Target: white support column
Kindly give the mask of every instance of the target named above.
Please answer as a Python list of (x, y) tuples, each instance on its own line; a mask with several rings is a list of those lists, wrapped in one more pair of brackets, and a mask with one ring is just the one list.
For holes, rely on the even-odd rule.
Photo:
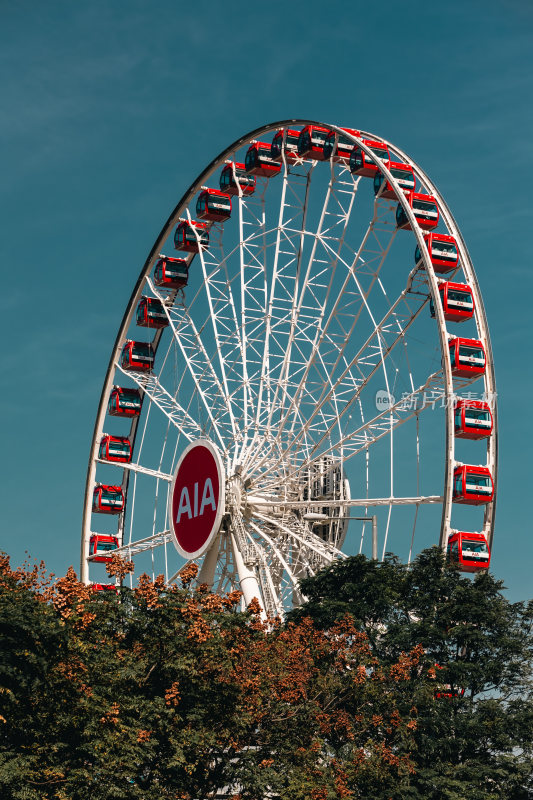
[(238, 575), (240, 587), (244, 597), (244, 601), (246, 606), (256, 597), (259, 602), (263, 610), (261, 615), (264, 620), (266, 617), (264, 606), (258, 581), (256, 574), (245, 565), (243, 557), (238, 547), (233, 533), (230, 534), (234, 561)]
[(198, 584), (207, 584), (210, 589), (213, 586), (217, 561), (218, 562), (221, 535), (220, 531), (216, 536), (211, 546), (205, 555), (203, 561), (198, 577)]

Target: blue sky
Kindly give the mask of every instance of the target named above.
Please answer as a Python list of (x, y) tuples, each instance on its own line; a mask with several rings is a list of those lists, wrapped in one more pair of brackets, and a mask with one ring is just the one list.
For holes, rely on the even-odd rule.
[(101, 384), (117, 328), (137, 274), (161, 226), (186, 187), (216, 154), (238, 137), (262, 123), (289, 117), (309, 118), (377, 132), (411, 154), (439, 186), (464, 234), (481, 284), (493, 340), (500, 405), (500, 480), (493, 566), (515, 600), (530, 596), (533, 537), (530, 508), (531, 426), (528, 416), (532, 394), (531, 271), (533, 96), (533, 8), (527, 0), (449, 2), (437, 5), (414, 1), (281, 3), (205, 2), (198, 6), (162, 0), (155, 2), (22, 2), (2, 5), (0, 24), (2, 203), (2, 361), (3, 481), (0, 545), (19, 563), (27, 549), (57, 574), (78, 563), (82, 502), (88, 453)]

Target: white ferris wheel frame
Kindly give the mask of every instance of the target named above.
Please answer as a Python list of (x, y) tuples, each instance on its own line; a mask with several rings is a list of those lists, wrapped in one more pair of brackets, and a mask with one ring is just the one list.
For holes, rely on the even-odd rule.
[[(474, 299), (474, 318), (478, 339), (482, 341), (486, 352), (486, 369), (483, 379), (486, 396), (496, 399), (496, 387), (489, 331), (480, 289), (465, 242), (447, 205), (430, 179), (410, 157), (396, 146), (376, 134), (361, 132), (357, 137), (339, 126), (310, 120), (294, 119), (275, 122), (260, 127), (235, 142), (212, 161), (185, 193), (161, 230), (139, 275), (117, 334), (104, 381), (95, 423), (87, 473), (81, 547), (81, 579), (89, 584), (89, 547), (92, 530), (92, 499), (99, 459), (99, 446), (104, 430), (108, 399), (116, 377), (121, 374), (120, 355), (142, 294), (148, 287), (155, 296), (159, 296), (150, 276), (163, 245), (180, 219), (192, 220), (188, 209), (198, 192), (215, 172), (225, 165), (240, 148), (271, 132), (294, 126), (317, 125), (351, 141), (371, 158), (372, 152), (365, 139), (383, 143), (412, 168), (416, 178), (435, 199), (449, 235), (455, 238), (461, 267)], [(443, 503), (439, 543), (444, 549), (451, 531), (453, 475), (456, 464), (453, 401), (458, 389), (470, 382), (453, 379), (448, 342), (452, 336), (448, 333), (442, 305), (439, 301), (439, 284), (414, 213), (386, 163), (376, 158), (377, 167), (395, 191), (397, 201), (402, 205), (422, 255), (424, 275), (433, 303), (441, 354), (442, 372), (429, 377), (425, 385), (413, 390), (413, 395), (436, 383), (444, 398), (446, 412), (443, 496), (399, 498), (392, 496), (384, 498), (365, 499), (364, 506), (433, 503)], [(257, 595), (270, 613), (280, 613), (280, 604), (273, 599), (275, 591), (264, 555), (239, 523), (235, 523), (229, 532), (235, 568), (247, 601)], [(182, 435), (189, 441), (204, 438), (198, 423), (161, 384), (156, 373), (135, 381), (143, 393), (175, 424), (179, 417)], [(126, 504), (118, 522), (119, 552), (129, 556), (170, 542), (170, 533), (165, 531), (126, 544), (123, 540), (130, 472), (149, 474), (165, 482), (172, 482), (172, 476), (137, 464), (117, 464), (123, 471), (122, 485)], [(494, 499), (485, 506), (483, 532), (492, 548), (496, 495), (498, 443), (497, 428), (497, 409), (494, 401), (492, 435), (488, 437), (486, 464), (494, 480)], [(262, 497), (255, 501), (256, 520), (272, 520), (268, 515), (273, 506), (294, 509), (305, 508), (309, 511), (324, 505), (324, 501), (305, 500), (282, 503)], [(342, 555), (336, 547), (288, 528), (286, 533), (302, 543), (324, 563)], [(265, 542), (289, 575), (298, 601), (297, 578), (283, 553), (266, 531), (251, 523), (253, 531)], [(375, 440), (392, 431), (392, 414), (397, 413), (397, 403), (370, 421)], [(387, 354), (383, 352), (380, 335), (401, 297), (382, 321), (375, 321), (374, 331), (361, 349), (371, 346), (370, 340), (375, 337), (381, 350), (381, 364)], [(204, 560), (199, 578), (211, 578), (216, 560), (213, 546)], [(363, 506), (360, 499), (328, 500), (328, 508)], [(224, 397), (229, 397), (222, 354), (219, 347), (221, 374), (220, 392)], [(238, 189), (241, 259), (244, 239), (242, 209), (243, 193)], [(133, 417), (129, 439), (134, 447), (140, 417)], [(244, 438), (241, 445), (240, 460), (253, 450), (252, 444)], [(251, 569), (244, 555), (255, 548), (255, 568)], [(162, 332), (156, 329), (152, 344), (155, 358)], [(217, 445), (217, 422), (212, 418), (213, 441)], [(206, 285), (207, 277), (203, 252), (199, 253)], [(415, 267), (409, 276), (408, 288), (419, 272)], [(284, 153), (281, 163), (287, 177), (287, 160)], [(172, 316), (167, 309), (168, 320), (174, 333)], [(238, 435), (230, 409), (231, 424)], [(245, 416), (254, 410), (245, 408)], [(182, 355), (187, 360), (187, 352), (182, 349)], [(320, 398), (316, 410), (320, 414)], [(297, 436), (306, 436), (303, 429)], [(243, 369), (247, 361), (243, 355)]]

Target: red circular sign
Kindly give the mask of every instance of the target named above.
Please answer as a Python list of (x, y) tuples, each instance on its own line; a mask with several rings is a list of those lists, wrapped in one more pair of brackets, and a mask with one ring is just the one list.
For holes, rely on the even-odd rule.
[(188, 559), (197, 557), (207, 550), (219, 529), (224, 510), (224, 474), (222, 462), (217, 450), (208, 440), (199, 440), (188, 445), (180, 458), (172, 484), (169, 499), (169, 512), (174, 543), (181, 555)]

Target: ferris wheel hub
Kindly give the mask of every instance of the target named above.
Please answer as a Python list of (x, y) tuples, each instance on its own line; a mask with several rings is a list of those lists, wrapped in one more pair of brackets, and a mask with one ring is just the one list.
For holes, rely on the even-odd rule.
[(246, 505), (246, 490), (240, 472), (237, 472), (226, 480), (226, 491), (228, 499), (228, 510), (230, 511), (244, 513)]

